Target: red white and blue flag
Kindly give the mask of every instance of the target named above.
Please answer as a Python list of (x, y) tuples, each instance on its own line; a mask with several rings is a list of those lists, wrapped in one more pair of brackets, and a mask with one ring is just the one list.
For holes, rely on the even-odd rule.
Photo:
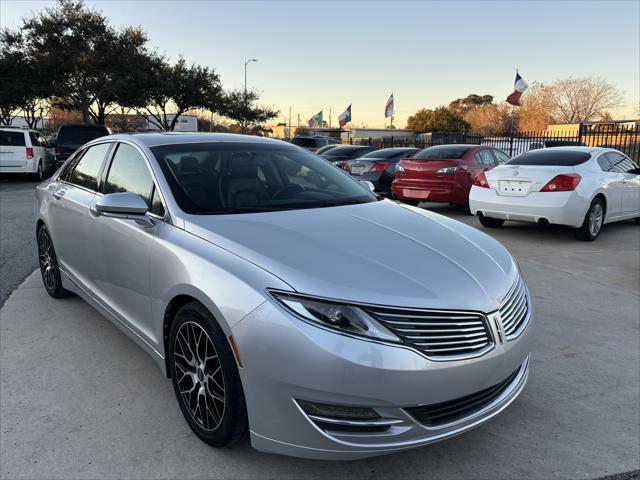
[(385, 118), (392, 117), (393, 117), (394, 113), (394, 101), (393, 92), (388, 99), (386, 104), (385, 107)]
[(522, 104), (521, 97), (528, 87), (528, 85), (520, 75), (516, 72), (514, 87), (514, 92), (509, 95), (506, 100), (508, 103), (514, 106), (521, 106)]
[(338, 118), (340, 127), (344, 127), (347, 123), (351, 122), (351, 103), (342, 114), (340, 114)]
[(315, 128), (322, 127), (323, 123), (323, 112), (322, 110), (308, 120), (308, 126), (311, 128)]

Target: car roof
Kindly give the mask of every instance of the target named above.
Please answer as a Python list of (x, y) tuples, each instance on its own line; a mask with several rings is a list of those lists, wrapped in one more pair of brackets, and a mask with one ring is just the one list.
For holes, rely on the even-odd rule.
[[(166, 145), (186, 143), (235, 142), (283, 145), (290, 145), (280, 140), (247, 135), (220, 133), (196, 132), (158, 132), (156, 133), (142, 133), (120, 134), (109, 135), (108, 139), (113, 140), (127, 140), (149, 148), (162, 145)], [(104, 141), (106, 137), (100, 137)], [(292, 148), (298, 148), (293, 145)]]
[[(557, 147), (550, 147), (556, 150), (571, 151), (589, 153), (591, 154), (601, 152), (610, 151), (615, 149), (603, 147), (579, 146), (559, 146)], [(541, 150), (549, 150), (547, 149), (540, 149), (538, 150), (531, 150), (525, 153), (529, 153)]]

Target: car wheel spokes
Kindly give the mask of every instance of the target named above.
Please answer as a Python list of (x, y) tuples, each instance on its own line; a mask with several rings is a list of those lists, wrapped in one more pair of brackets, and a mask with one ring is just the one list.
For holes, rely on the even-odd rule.
[(215, 430), (219, 425), (224, 414), (225, 402), (225, 390), (221, 364), (214, 346), (208, 334), (202, 326), (194, 322), (185, 322), (179, 329), (175, 337), (174, 352), (174, 361), (176, 376), (176, 381), (180, 392), (180, 396), (191, 416), (200, 427), (208, 431)]
[(603, 210), (600, 204), (596, 204), (592, 210), (590, 216), (589, 224), (590, 228), (590, 232), (592, 236), (597, 235), (602, 225), (603, 219)]
[(56, 265), (51, 242), (47, 232), (43, 230), (40, 235), (38, 244), (39, 254), (39, 261), (43, 279), (46, 287), (50, 290), (54, 290), (56, 286), (56, 281), (54, 269)]

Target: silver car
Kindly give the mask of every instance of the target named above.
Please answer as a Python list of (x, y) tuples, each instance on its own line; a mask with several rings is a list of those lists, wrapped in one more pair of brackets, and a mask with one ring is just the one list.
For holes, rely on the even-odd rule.
[(529, 294), (513, 258), (497, 241), (475, 229), (442, 216), (377, 197), (366, 186), (320, 158), (288, 143), (261, 138), (220, 134), (157, 133), (101, 137), (81, 147), (52, 178), (37, 188), (37, 235), (42, 279), (49, 294), (58, 299), (73, 291), (105, 315), (147, 351), (171, 379), (181, 411), (195, 435), (216, 448), (232, 444), (249, 432), (252, 446), (261, 451), (320, 459), (353, 459), (389, 453), (442, 440), (482, 424), (507, 407), (523, 389), (528, 375), (532, 312)]

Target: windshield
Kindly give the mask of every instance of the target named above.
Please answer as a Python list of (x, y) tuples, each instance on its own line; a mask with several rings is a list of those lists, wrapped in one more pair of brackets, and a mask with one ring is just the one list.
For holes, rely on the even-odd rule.
[(457, 146), (447, 145), (445, 146), (436, 146), (427, 148), (416, 154), (411, 158), (418, 159), (444, 159), (442, 160), (451, 159), (460, 159), (471, 148), (467, 146)]
[(321, 158), (305, 151), (288, 146), (253, 143), (190, 143), (158, 146), (151, 148), (163, 171), (175, 198), (181, 209), (190, 214), (208, 214), (245, 213), (324, 207), (377, 201), (376, 197), (358, 182)]

